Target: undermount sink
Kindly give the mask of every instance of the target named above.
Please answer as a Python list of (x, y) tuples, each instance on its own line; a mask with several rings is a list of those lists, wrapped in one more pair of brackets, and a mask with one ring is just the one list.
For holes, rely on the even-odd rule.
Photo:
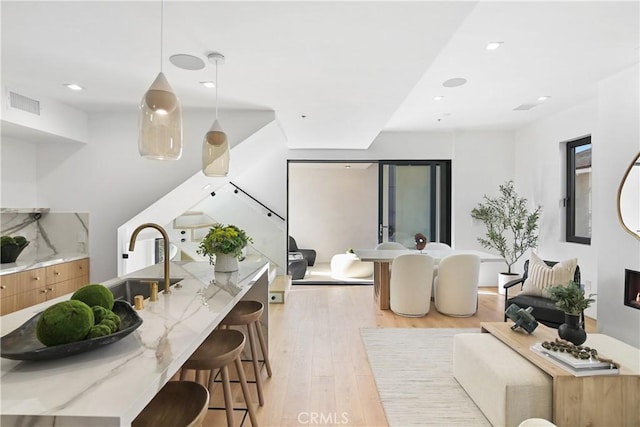
[[(115, 299), (125, 301), (133, 305), (134, 303), (134, 297), (137, 295), (141, 295), (146, 299), (150, 297), (151, 293), (151, 283), (156, 282), (158, 285), (158, 292), (161, 293), (164, 288), (164, 278), (128, 278), (109, 287), (113, 294)], [(181, 278), (172, 278), (170, 281), (170, 287), (184, 279)]]

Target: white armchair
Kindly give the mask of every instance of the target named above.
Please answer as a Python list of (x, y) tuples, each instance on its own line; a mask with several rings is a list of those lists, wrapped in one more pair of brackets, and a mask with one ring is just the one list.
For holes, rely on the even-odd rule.
[(428, 255), (420, 254), (407, 254), (396, 257), (393, 261), (390, 282), (390, 307), (393, 312), (399, 315), (411, 317), (421, 317), (428, 314), (430, 308), (434, 259)]
[(377, 250), (404, 250), (409, 249), (400, 243), (394, 242), (383, 242), (378, 244), (375, 248)]
[(434, 281), (434, 300), (437, 311), (446, 315), (457, 317), (466, 317), (473, 316), (477, 310), (478, 291), (477, 289), (479, 277), (480, 259), (477, 255), (461, 254), (446, 256), (440, 262), (438, 266), (438, 274)]
[(424, 250), (452, 250), (451, 246), (445, 243), (435, 242), (427, 242), (425, 246)]

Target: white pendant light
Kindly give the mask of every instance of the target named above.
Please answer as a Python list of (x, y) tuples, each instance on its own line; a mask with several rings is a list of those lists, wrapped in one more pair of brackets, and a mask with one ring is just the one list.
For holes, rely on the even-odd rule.
[(218, 120), (218, 64), (224, 62), (224, 56), (219, 53), (215, 52), (208, 55), (209, 61), (215, 64), (216, 71), (215, 90), (215, 119), (210, 129), (205, 135), (203, 139), (202, 168), (204, 175), (212, 177), (222, 177), (227, 176), (229, 169), (230, 153), (228, 139), (226, 134), (222, 129)]
[(161, 0), (160, 61), (160, 72), (148, 90), (142, 98), (139, 108), (139, 132), (138, 145), (140, 156), (155, 160), (176, 160), (180, 158), (182, 153), (183, 137), (182, 114), (180, 101), (173, 91), (162, 70), (163, 27), (164, 4)]

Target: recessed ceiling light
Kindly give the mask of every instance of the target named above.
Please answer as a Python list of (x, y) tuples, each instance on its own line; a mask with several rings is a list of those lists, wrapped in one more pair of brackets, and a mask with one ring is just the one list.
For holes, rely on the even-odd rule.
[(541, 101), (542, 102), (547, 100), (551, 97), (549, 96), (540, 96), (539, 98), (538, 96), (538, 101)]
[(487, 50), (495, 50), (499, 48), (503, 43), (504, 42), (498, 41), (494, 41), (488, 43), (485, 48)]
[(67, 88), (71, 90), (78, 91), (84, 90), (85, 89), (81, 86), (80, 85), (71, 83), (72, 84), (64, 84)]
[(199, 82), (206, 88), (210, 88), (208, 89), (215, 88), (215, 83), (212, 81), (201, 81), (203, 82)]
[(192, 55), (186, 54), (173, 54), (169, 59), (172, 64), (179, 68), (187, 70), (197, 70), (204, 69), (205, 65), (204, 61), (200, 58)]
[(464, 78), (453, 78), (445, 81), (443, 84), (444, 87), (455, 87), (460, 86), (466, 84), (467, 80)]
[(443, 97), (445, 96), (436, 96), (432, 99), (435, 101), (439, 101), (445, 98)]

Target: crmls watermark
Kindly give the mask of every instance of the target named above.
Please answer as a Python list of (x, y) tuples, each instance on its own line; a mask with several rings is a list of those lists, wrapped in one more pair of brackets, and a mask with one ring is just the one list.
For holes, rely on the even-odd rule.
[(325, 412), (300, 412), (297, 417), (297, 421), (301, 424), (306, 425), (337, 425), (346, 424), (349, 422), (348, 413), (346, 412), (339, 413), (335, 412), (323, 413)]

